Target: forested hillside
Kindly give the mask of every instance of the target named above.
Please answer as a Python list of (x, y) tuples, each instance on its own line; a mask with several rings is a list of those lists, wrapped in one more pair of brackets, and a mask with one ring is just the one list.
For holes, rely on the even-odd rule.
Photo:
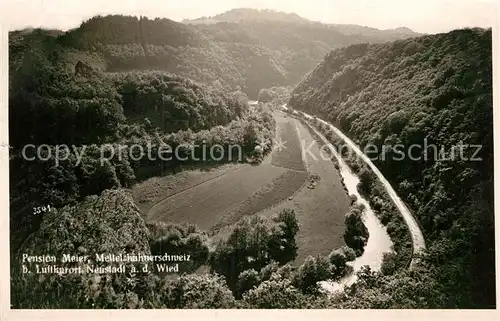
[[(43, 255), (62, 255), (66, 253), (76, 253), (80, 255), (110, 252), (108, 253), (124, 254), (132, 252), (146, 255), (150, 254), (149, 238), (150, 234), (133, 201), (122, 191), (105, 191), (101, 197), (93, 196), (73, 207), (66, 207), (49, 212), (44, 218), (39, 230), (30, 236), (23, 245), (20, 253), (43, 253)], [(33, 273), (27, 276), (15, 271), (12, 281), (12, 301), (14, 306), (33, 307), (80, 307), (93, 308), (97, 303), (109, 307), (122, 307), (135, 308), (141, 305), (138, 293), (143, 293), (151, 277), (136, 276), (134, 282), (129, 282), (126, 274), (83, 274), (73, 273), (69, 275), (64, 273), (40, 275)], [(67, 268), (85, 267), (82, 263), (66, 263)], [(22, 256), (13, 258), (12, 266), (16, 270)], [(103, 266), (102, 262), (94, 262), (96, 267)], [(30, 268), (35, 269), (35, 264), (30, 264)], [(134, 263), (128, 263), (129, 268)]]
[[(493, 182), (493, 116), (492, 93), (492, 47), (491, 30), (465, 29), (443, 34), (425, 36), (383, 44), (359, 44), (332, 51), (313, 71), (308, 74), (293, 92), (289, 104), (293, 108), (317, 115), (335, 124), (362, 147), (370, 144), (382, 151), (382, 146), (389, 146), (384, 158), (380, 157), (375, 163), (398, 191), (421, 224), (428, 246), (428, 253), (425, 260), (429, 270), (427, 284), (433, 283), (433, 299), (440, 299), (448, 307), (495, 307), (495, 278)], [(428, 152), (429, 157), (418, 160), (408, 158), (408, 148), (414, 144), (424, 147), (435, 144), (438, 152), (443, 148), (445, 154), (434, 156), (432, 147)], [(383, 293), (384, 284), (390, 279), (386, 276), (373, 282), (371, 290), (358, 297), (367, 307), (376, 302), (373, 293)], [(464, 149), (465, 160), (458, 157), (458, 150), (452, 159), (452, 148), (462, 143), (472, 147)], [(393, 147), (402, 143), (407, 157), (397, 161), (399, 154)], [(412, 154), (425, 156), (421, 149), (416, 149)], [(482, 146), (478, 154), (472, 145)], [(421, 271), (412, 277), (423, 278)], [(391, 277), (403, 278), (402, 274)], [(473, 156), (482, 159), (474, 161)]]
[[(54, 207), (73, 205), (91, 195), (99, 195), (103, 190), (129, 186), (146, 177), (174, 170), (180, 163), (175, 157), (171, 161), (151, 160), (132, 161), (129, 149), (116, 154), (109, 162), (100, 160), (103, 147), (110, 143), (116, 149), (118, 145), (139, 145), (146, 151), (157, 152), (160, 145), (166, 144), (173, 148), (186, 143), (210, 147), (216, 144), (223, 146), (239, 143), (246, 155), (257, 161), (262, 155), (254, 155), (254, 147), (260, 143), (263, 155), (268, 152), (272, 144), (274, 129), (273, 118), (262, 108), (249, 109), (247, 96), (240, 91), (230, 92), (221, 87), (215, 87), (197, 83), (181, 76), (161, 71), (133, 71), (125, 73), (106, 73), (93, 63), (92, 56), (64, 46), (55, 32), (39, 30), (11, 33), (9, 106), (10, 180), (12, 250), (16, 249), (28, 234), (37, 229), (42, 215), (33, 215), (33, 208), (49, 203)], [(68, 145), (69, 150), (59, 150), (61, 159), (56, 164), (56, 154), (60, 144)], [(29, 161), (39, 146), (47, 146), (40, 150), (39, 157)], [(191, 150), (182, 150), (181, 155), (191, 155)], [(188, 160), (184, 164), (191, 165), (196, 161)], [(81, 153), (82, 159), (78, 160), (77, 153)], [(227, 162), (228, 155), (220, 161)], [(24, 150), (27, 145), (34, 148)]]
[[(223, 14), (216, 19), (216, 23), (178, 23), (168, 19), (149, 19), (145, 17), (137, 17), (116, 15), (103, 17), (97, 16), (82, 23), (80, 27), (61, 34), (35, 31), (28, 35), (11, 37), (11, 55), (17, 60), (21, 60), (27, 41), (34, 42), (49, 39), (52, 46), (59, 46), (64, 49), (60, 57), (75, 63), (80, 60), (98, 70), (114, 72), (138, 70), (163, 70), (183, 76), (199, 82), (226, 88), (243, 90), (250, 98), (257, 99), (260, 89), (276, 86), (294, 85), (299, 82), (302, 76), (316, 66), (331, 49), (357, 43), (379, 42), (418, 35), (410, 31), (405, 33), (365, 28), (358, 26), (337, 26), (314, 23), (299, 17), (278, 12), (241, 9)], [(236, 19), (235, 16), (244, 15), (246, 19)]]

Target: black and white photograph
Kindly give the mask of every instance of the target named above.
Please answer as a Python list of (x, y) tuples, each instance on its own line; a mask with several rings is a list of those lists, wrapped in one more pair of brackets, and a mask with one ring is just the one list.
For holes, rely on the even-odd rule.
[(5, 237), (2, 307), (10, 311), (37, 310), (86, 309), (164, 310), (181, 309), (257, 309), (332, 310), (329, 319), (335, 319), (335, 310), (463, 309), (497, 311), (494, 164), (494, 90), (500, 83), (493, 75), (498, 63), (498, 5), (496, 1), (268, 0), (96, 1), (16, 0), (0, 4), (4, 54), (1, 159), (4, 176), (2, 233)]

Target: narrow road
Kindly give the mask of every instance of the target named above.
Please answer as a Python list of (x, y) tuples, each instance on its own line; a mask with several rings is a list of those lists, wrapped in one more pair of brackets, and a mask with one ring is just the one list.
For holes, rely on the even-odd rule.
[[(372, 170), (381, 182), (387, 191), (390, 197), (401, 214), (410, 232), (413, 246), (413, 254), (419, 254), (423, 252), (426, 247), (424, 238), (421, 230), (415, 218), (406, 205), (401, 199), (388, 181), (380, 171), (366, 155), (361, 151), (357, 145), (337, 128), (331, 124), (318, 118), (317, 119), (331, 128), (339, 137), (343, 139), (346, 143)], [(306, 118), (311, 119), (314, 117), (305, 113)], [(410, 269), (415, 262), (415, 258), (413, 258), (410, 267)], [(286, 103), (282, 108), (287, 109)]]

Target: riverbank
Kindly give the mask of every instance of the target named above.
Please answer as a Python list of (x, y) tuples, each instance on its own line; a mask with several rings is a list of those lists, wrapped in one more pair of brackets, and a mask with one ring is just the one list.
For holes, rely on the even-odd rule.
[[(295, 111), (283, 104), (282, 109), (287, 112), (291, 112), (294, 116), (302, 116), (309, 122), (315, 120), (324, 127), (333, 133), (344, 142), (371, 171), (378, 180), (383, 188), (387, 196), (386, 198), (392, 201), (405, 225), (411, 235), (412, 254), (418, 254), (425, 250), (425, 242), (421, 231), (416, 221), (406, 206), (398, 196), (392, 187), (375, 165), (370, 161), (352, 141), (333, 125), (325, 121), (304, 113)], [(371, 213), (378, 224), (383, 227), (382, 223), (374, 212), (372, 207), (373, 203), (373, 198), (359, 193), (358, 188), (359, 179), (345, 161), (336, 151), (337, 150), (316, 128), (312, 128), (320, 138), (330, 146), (338, 163), (347, 188), (350, 194), (358, 195), (359, 202), (367, 204), (368, 213), (367, 218)], [(356, 279), (355, 275), (351, 275), (338, 282), (323, 282), (322, 286), (329, 292), (336, 291), (344, 287), (354, 283)], [(381, 261), (375, 260), (369, 260), (369, 255), (359, 257), (356, 262), (351, 263), (355, 272), (364, 265), (369, 265), (374, 270), (380, 270), (383, 257), (383, 252)], [(400, 249), (404, 245), (403, 236), (395, 234), (393, 226), (391, 226), (391, 237), (397, 237), (396, 241)], [(376, 231), (376, 225), (368, 220), (364, 224), (372, 224), (372, 226), (367, 226), (370, 232), (370, 237), (373, 243), (372, 230)], [(367, 244), (365, 252), (371, 253), (372, 249), (368, 248), (369, 244)], [(387, 225), (390, 222), (383, 222)], [(369, 264), (362, 264), (366, 262)]]

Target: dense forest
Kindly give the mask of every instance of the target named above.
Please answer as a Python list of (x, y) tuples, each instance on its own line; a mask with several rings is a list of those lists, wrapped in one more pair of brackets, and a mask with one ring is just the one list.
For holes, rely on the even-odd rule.
[[(80, 27), (61, 34), (50, 32), (53, 42), (65, 49), (63, 54), (66, 59), (80, 60), (97, 69), (107, 71), (158, 70), (168, 71), (203, 83), (235, 89), (240, 89), (251, 98), (256, 99), (260, 89), (276, 86), (285, 86), (297, 84), (303, 75), (315, 67), (331, 49), (355, 43), (379, 42), (419, 35), (412, 32), (384, 31), (356, 26), (337, 26), (311, 22), (304, 19), (289, 19), (287, 14), (246, 9), (242, 9), (223, 14), (217, 18), (217, 23), (178, 23), (168, 19), (149, 19), (145, 17), (119, 16), (97, 16), (82, 23)], [(231, 18), (235, 14), (249, 17), (239, 22)]]
[[(27, 33), (15, 32), (11, 36), (9, 107), (10, 165), (12, 250), (16, 248), (29, 233), (36, 230), (41, 218), (28, 210), (37, 204), (52, 204), (56, 207), (75, 204), (87, 196), (99, 194), (106, 189), (130, 187), (133, 183), (166, 170), (174, 170), (180, 163), (175, 158), (168, 162), (145, 160), (133, 161), (129, 149), (113, 156), (108, 162), (103, 164), (100, 159), (104, 146), (139, 145), (145, 150), (155, 149), (165, 144), (173, 148), (186, 144), (210, 147), (216, 145), (240, 144), (246, 156), (257, 161), (271, 149), (274, 132), (274, 120), (265, 108), (249, 109), (247, 96), (242, 91), (228, 91), (221, 87), (208, 86), (180, 76), (160, 71), (150, 72), (106, 73), (80, 60), (73, 61), (81, 55), (71, 56), (64, 47), (57, 42), (57, 33), (41, 30), (35, 30)], [(26, 157), (31, 158), (39, 145), (49, 146), (40, 153), (44, 161), (38, 158), (34, 161), (27, 160), (23, 155), (24, 148), (30, 144), (35, 148), (26, 151)], [(56, 153), (60, 144), (72, 146), (65, 158), (56, 163)], [(199, 155), (199, 150), (180, 150), (181, 155)], [(256, 154), (254, 148), (260, 144), (261, 150)], [(228, 162), (229, 154), (220, 162)], [(77, 157), (78, 153), (84, 156), (80, 161)], [(188, 160), (185, 164), (190, 165), (195, 160)]]
[[(443, 153), (432, 156), (433, 148), (427, 151), (430, 156), (414, 160), (406, 158), (400, 161), (396, 150), (390, 149), (375, 162), (410, 207), (421, 225), (428, 244), (428, 251), (425, 260), (432, 268), (426, 278), (432, 278), (436, 288), (435, 295), (441, 297), (446, 307), (491, 307), (495, 305), (495, 278), (493, 182), (493, 118), (492, 95), (492, 49), (491, 30), (465, 29), (444, 34), (432, 35), (384, 44), (360, 44), (332, 51), (321, 64), (308, 74), (293, 92), (289, 103), (292, 107), (321, 117), (335, 124), (361, 146), (374, 145), (381, 151), (383, 146), (393, 147), (401, 143), (407, 149), (414, 144), (422, 146), (436, 145), (438, 153), (443, 146)], [(467, 145), (482, 145), (481, 151), (476, 156), (482, 161), (473, 161), (475, 148), (464, 149), (466, 160), (451, 156), (453, 146), (459, 146), (460, 142)], [(420, 156), (426, 155), (424, 150), (419, 150)], [(386, 282), (383, 277), (379, 282)]]

